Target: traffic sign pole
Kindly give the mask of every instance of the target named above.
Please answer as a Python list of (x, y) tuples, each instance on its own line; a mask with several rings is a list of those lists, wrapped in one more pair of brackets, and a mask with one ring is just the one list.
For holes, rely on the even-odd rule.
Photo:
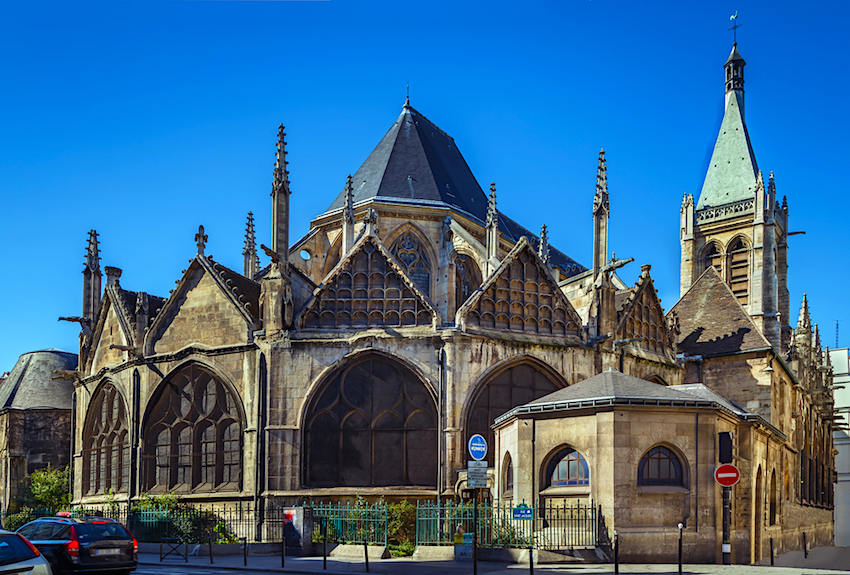
[(723, 509), (722, 542), (722, 560), (724, 565), (731, 565), (731, 544), (730, 540), (731, 514), (731, 487), (722, 487), (723, 497)]

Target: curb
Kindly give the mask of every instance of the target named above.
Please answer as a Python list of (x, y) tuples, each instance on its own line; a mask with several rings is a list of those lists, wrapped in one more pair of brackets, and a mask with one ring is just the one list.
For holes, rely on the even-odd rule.
[(330, 575), (352, 575), (352, 572), (344, 572), (328, 570), (306, 570), (295, 568), (273, 568), (242, 566), (228, 566), (212, 564), (194, 565), (190, 563), (139, 561), (137, 565), (154, 566), (163, 566), (165, 565), (178, 566), (195, 569), (216, 569), (232, 571), (275, 573), (288, 573), (300, 575), (313, 575), (320, 573)]

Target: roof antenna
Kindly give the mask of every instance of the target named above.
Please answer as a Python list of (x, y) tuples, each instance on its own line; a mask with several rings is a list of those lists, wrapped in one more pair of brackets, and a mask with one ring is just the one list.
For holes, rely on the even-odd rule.
[(734, 44), (737, 44), (737, 40), (736, 33), (737, 35), (737, 30), (741, 25), (737, 25), (738, 12), (736, 11), (735, 15), (730, 16), (730, 21), (732, 21), (734, 25), (733, 24), (733, 28), (728, 29), (733, 31), (733, 40)]

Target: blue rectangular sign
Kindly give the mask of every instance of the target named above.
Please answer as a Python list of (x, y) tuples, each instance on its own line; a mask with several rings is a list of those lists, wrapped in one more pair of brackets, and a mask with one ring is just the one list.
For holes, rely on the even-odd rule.
[(533, 520), (534, 509), (530, 507), (525, 506), (521, 506), (513, 509), (513, 519), (518, 520)]

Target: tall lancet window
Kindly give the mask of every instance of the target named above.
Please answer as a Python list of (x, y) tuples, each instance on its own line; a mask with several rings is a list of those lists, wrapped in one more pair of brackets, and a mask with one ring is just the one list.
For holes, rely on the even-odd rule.
[(722, 256), (719, 247), (716, 243), (711, 243), (706, 248), (703, 255), (703, 270), (706, 270), (710, 267), (714, 267), (716, 271), (722, 275)]
[(477, 264), (473, 258), (464, 254), (458, 254), (455, 259), (456, 281), (456, 304), (459, 308), (481, 284), (482, 280), (480, 271)]
[(747, 245), (742, 238), (737, 238), (730, 246), (728, 251), (729, 255), (729, 271), (730, 287), (741, 305), (745, 306), (748, 304), (749, 284), (749, 250)]
[(430, 298), (431, 274), (431, 267), (426, 255), (425, 250), (417, 236), (410, 232), (405, 232), (394, 242), (391, 252), (402, 265), (406, 274), (415, 284), (420, 291)]

